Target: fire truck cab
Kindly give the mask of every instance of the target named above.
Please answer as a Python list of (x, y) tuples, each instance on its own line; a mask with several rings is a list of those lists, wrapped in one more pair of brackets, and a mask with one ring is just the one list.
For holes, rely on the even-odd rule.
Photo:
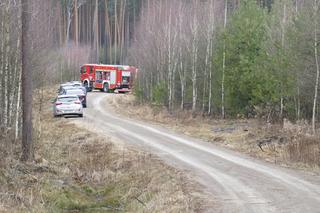
[(80, 70), (80, 76), (81, 80), (88, 91), (92, 91), (94, 89), (98, 89), (104, 92), (112, 92), (116, 90), (121, 93), (122, 92), (129, 92), (132, 87), (133, 82), (137, 70), (135, 67), (123, 65), (115, 65), (93, 64), (84, 64)]

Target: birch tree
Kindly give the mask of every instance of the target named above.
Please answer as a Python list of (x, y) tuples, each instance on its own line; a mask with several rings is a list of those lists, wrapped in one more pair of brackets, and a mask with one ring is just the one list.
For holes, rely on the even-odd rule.
[[(221, 116), (224, 120), (225, 116), (225, 78), (226, 60), (226, 42), (224, 38), (223, 49), (223, 54), (222, 69), (222, 73), (221, 90)], [(225, 0), (224, 13), (224, 23), (223, 27), (225, 31), (226, 29), (227, 24), (228, 6), (228, 0)]]
[(206, 67), (209, 71), (209, 86), (208, 91), (209, 95), (208, 100), (208, 115), (212, 114), (211, 113), (212, 95), (212, 88), (213, 80), (212, 82), (213, 74), (213, 58), (212, 60), (213, 54), (213, 47), (215, 20), (215, 0), (211, 0), (210, 3), (209, 19), (208, 31), (207, 36), (207, 46), (206, 63)]
[(197, 100), (198, 96), (197, 81), (198, 76), (197, 75), (198, 70), (197, 66), (198, 58), (198, 23), (196, 11), (197, 3), (194, 3), (194, 9), (190, 28), (191, 28), (192, 39), (191, 42), (191, 54), (192, 60), (191, 58), (192, 64), (192, 73), (191, 77), (192, 85), (192, 108), (193, 114), (196, 110)]
[(318, 15), (319, 5), (318, 0), (314, 0), (314, 17), (313, 15), (314, 23), (314, 53), (316, 68), (316, 77), (314, 91), (313, 109), (312, 112), (312, 130), (315, 135), (315, 129), (316, 111), (318, 95), (319, 79), (319, 74), (320, 72), (319, 67), (318, 48), (319, 45), (318, 40)]

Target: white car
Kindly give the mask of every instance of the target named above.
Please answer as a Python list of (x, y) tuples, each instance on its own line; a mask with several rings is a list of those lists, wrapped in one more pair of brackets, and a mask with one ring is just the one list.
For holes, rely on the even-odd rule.
[(78, 115), (79, 117), (83, 117), (83, 107), (81, 102), (78, 96), (76, 95), (59, 95), (53, 102), (53, 113), (54, 117), (56, 117), (66, 115)]
[(63, 90), (64, 89), (68, 89), (77, 88), (83, 90), (83, 91), (86, 95), (87, 91), (87, 89), (83, 86), (81, 82), (74, 81), (72, 82), (68, 82), (60, 85), (59, 89), (58, 90), (58, 94), (60, 94)]
[(75, 86), (83, 86), (82, 82), (80, 81), (70, 81), (72, 82), (67, 82)]
[(86, 94), (82, 89), (75, 87), (63, 87), (61, 93), (60, 91), (59, 95), (77, 95), (82, 104), (82, 105), (85, 109), (87, 107), (87, 103)]

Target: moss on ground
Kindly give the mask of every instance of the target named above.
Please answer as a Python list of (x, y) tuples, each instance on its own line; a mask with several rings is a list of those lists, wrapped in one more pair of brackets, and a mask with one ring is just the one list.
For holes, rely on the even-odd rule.
[(124, 211), (126, 207), (124, 202), (123, 204), (121, 200), (121, 196), (117, 192), (115, 186), (110, 185), (104, 186), (105, 185), (95, 186), (89, 185), (87, 184), (81, 185), (73, 184), (75, 185), (66, 186), (59, 188), (55, 187), (50, 189), (48, 187), (46, 190), (45, 198), (48, 205), (47, 208), (52, 210), (51, 212), (90, 212), (109, 212)]

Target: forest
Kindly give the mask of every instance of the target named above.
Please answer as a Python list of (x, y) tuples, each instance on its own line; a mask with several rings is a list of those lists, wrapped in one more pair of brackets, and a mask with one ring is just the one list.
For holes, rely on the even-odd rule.
[[(139, 101), (164, 106), (171, 112), (178, 110), (188, 110), (193, 113), (220, 119), (239, 118), (260, 118), (268, 122), (280, 122), (285, 118), (295, 121), (305, 120), (311, 124), (314, 133), (319, 119), (319, 43), (320, 29), (319, 0), (190, 0), (59, 0), (1, 0), (0, 5), (0, 115), (1, 131), (17, 140), (21, 137), (23, 118), (23, 106), (32, 104), (32, 91), (64, 81), (79, 79), (79, 65), (86, 63), (129, 64), (138, 67), (139, 71), (134, 93)], [(25, 87), (24, 82), (29, 82), (29, 86)], [(27, 11), (22, 8), (28, 4)], [(26, 91), (30, 92), (24, 97)]]
[[(0, 212), (305, 212), (319, 212), (320, 184), (320, 99), (319, 94), (320, 0), (0, 0)], [(115, 74), (118, 88), (126, 81), (125, 95), (106, 87), (104, 91), (90, 91), (81, 85), (74, 89), (69, 81), (79, 81), (82, 64), (130, 65), (138, 71), (130, 72), (122, 66), (115, 66), (118, 70), (103, 70)], [(90, 81), (107, 85), (112, 79), (95, 79), (96, 70), (86, 69), (92, 75), (88, 77)], [(77, 89), (81, 96), (57, 91)], [(88, 101), (88, 106), (84, 110), (80, 99)], [(61, 99), (71, 99), (62, 103)]]
[(263, 118), (268, 122), (276, 122), (286, 118), (295, 121), (303, 119), (310, 121), (315, 129), (315, 123), (319, 118), (318, 88), (319, 70), (318, 42), (319, 32), (319, 1), (282, 0), (278, 1), (227, 1), (209, 0), (207, 1), (150, 1), (142, 12), (134, 36), (134, 41), (129, 51), (128, 61), (138, 66), (140, 70), (139, 81), (136, 94), (142, 100), (165, 105), (170, 110), (179, 109), (186, 109), (220, 118), (249, 118), (256, 117)]

